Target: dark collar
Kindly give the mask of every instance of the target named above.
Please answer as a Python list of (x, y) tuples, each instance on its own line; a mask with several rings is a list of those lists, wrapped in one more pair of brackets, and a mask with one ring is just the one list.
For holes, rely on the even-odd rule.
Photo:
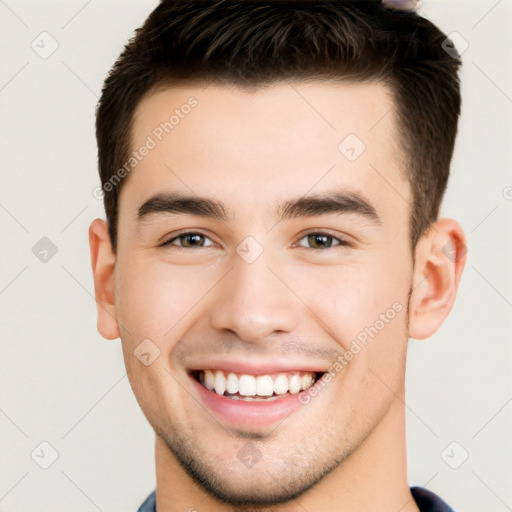
[[(410, 489), (414, 499), (421, 512), (456, 512), (438, 496), (432, 492), (422, 487), (411, 487)], [(140, 507), (137, 512), (156, 512), (156, 490), (154, 490), (146, 499)]]

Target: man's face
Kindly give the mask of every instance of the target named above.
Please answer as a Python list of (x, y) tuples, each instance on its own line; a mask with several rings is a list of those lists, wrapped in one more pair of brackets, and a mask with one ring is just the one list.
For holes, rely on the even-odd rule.
[[(122, 346), (131, 386), (147, 419), (179, 462), (211, 492), (229, 501), (269, 502), (294, 497), (326, 475), (379, 429), (403, 389), (407, 339), (407, 304), (413, 268), (409, 236), (410, 189), (401, 166), (392, 101), (386, 88), (373, 84), (281, 84), (251, 93), (219, 86), (185, 86), (163, 90), (144, 99), (137, 108), (133, 129), (132, 151), (146, 144), (149, 135), (156, 144), (131, 173), (120, 195), (117, 256), (115, 270), (116, 318), (121, 330)], [(206, 199), (222, 203), (224, 217), (163, 211), (171, 193)], [(156, 128), (193, 96), (197, 102), (166, 134)], [(159, 357), (145, 366), (133, 353), (143, 341), (148, 360)], [(319, 380), (309, 392), (296, 392), (330, 369), (332, 378)], [(338, 207), (321, 209), (322, 203), (338, 194)]]

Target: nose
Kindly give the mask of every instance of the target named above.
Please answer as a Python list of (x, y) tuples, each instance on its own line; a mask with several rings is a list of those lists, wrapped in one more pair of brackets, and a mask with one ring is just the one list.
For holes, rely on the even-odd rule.
[(301, 308), (302, 304), (289, 287), (290, 278), (283, 269), (275, 260), (271, 261), (267, 256), (270, 251), (264, 250), (260, 257), (250, 264), (236, 254), (233, 257), (233, 268), (216, 287), (216, 292), (209, 309), (210, 321), (213, 328), (224, 332), (229, 331), (240, 339), (255, 344), (275, 333), (290, 333), (295, 329), (301, 316)]

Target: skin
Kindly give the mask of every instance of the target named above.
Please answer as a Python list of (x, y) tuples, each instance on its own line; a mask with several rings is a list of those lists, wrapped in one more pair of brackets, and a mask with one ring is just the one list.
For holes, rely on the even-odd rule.
[[(465, 235), (456, 220), (440, 219), (419, 240), (413, 257), (409, 235), (411, 193), (400, 154), (391, 97), (383, 85), (308, 82), (275, 85), (252, 93), (218, 85), (185, 85), (162, 90), (142, 100), (135, 113), (132, 148), (140, 147), (154, 128), (193, 95), (199, 103), (133, 170), (120, 195), (117, 253), (112, 251), (105, 220), (93, 220), (89, 232), (99, 331), (107, 340), (120, 337), (129, 381), (142, 410), (156, 434), (157, 507), (159, 511), (301, 510), (418, 511), (408, 487), (405, 446), (405, 366), (408, 338), (426, 339), (440, 327), (453, 305), (464, 264)], [(371, 326), (396, 302), (403, 308), (309, 403), (295, 411), (277, 426), (235, 428), (214, 419), (194, 397), (187, 369), (220, 356), (248, 360), (314, 362), (325, 371), (365, 327)], [(323, 194), (340, 189), (360, 193), (373, 205), (381, 221), (378, 225), (355, 213), (320, 215), (276, 221), (275, 204), (307, 194)], [(230, 216), (228, 221), (181, 214), (153, 214), (137, 221), (138, 208), (155, 193), (177, 191), (221, 200)], [(352, 163), (337, 148), (349, 133), (357, 134), (367, 149)], [(134, 349), (148, 337), (160, 349), (160, 355), (147, 367), (134, 356)], [(253, 263), (247, 263), (235, 249), (249, 235), (258, 241), (264, 251)], [(249, 442), (261, 453), (261, 460), (248, 469), (236, 455)], [(206, 237), (187, 247), (178, 234), (198, 232)], [(316, 245), (305, 235), (326, 232), (336, 238)], [(349, 241), (350, 245), (337, 245), (337, 239)], [(171, 239), (175, 245), (160, 246)]]

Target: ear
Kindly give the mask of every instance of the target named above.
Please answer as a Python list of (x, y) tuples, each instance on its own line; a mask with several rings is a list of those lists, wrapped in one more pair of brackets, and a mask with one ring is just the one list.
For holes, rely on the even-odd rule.
[(107, 223), (103, 220), (98, 218), (93, 221), (89, 228), (89, 240), (91, 260), (98, 316), (97, 327), (98, 331), (104, 338), (112, 340), (120, 337), (120, 331), (116, 320), (115, 297), (115, 282), (114, 278), (115, 262), (115, 255), (112, 249)]
[(453, 306), (466, 259), (466, 241), (464, 233), (461, 227), (454, 219), (442, 219), (434, 223), (423, 236), (419, 239), (415, 249), (415, 260), (413, 276), (413, 289), (409, 305), (409, 335), (416, 339), (426, 339), (435, 333), (447, 317)]

